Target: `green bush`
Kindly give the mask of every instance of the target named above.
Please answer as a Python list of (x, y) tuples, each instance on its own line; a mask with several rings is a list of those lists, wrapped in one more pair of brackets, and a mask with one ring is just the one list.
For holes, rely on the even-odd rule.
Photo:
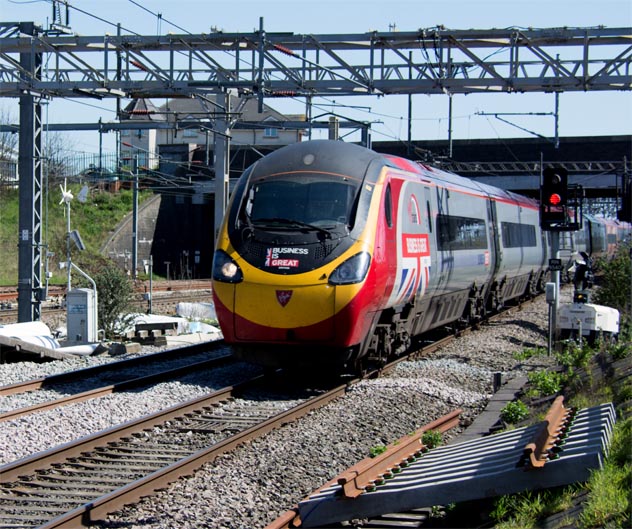
[(631, 265), (630, 256), (631, 243), (620, 244), (613, 258), (609, 259), (600, 259), (597, 265), (601, 273), (601, 278), (599, 282), (599, 287), (596, 291), (594, 297), (594, 303), (609, 306), (618, 309), (624, 318), (629, 318), (630, 313), (631, 285)]
[(130, 321), (132, 309), (131, 304), (133, 293), (133, 285), (131, 279), (119, 268), (112, 262), (106, 262), (93, 277), (97, 287), (98, 296), (99, 328), (104, 330), (107, 338), (114, 338), (122, 331), (121, 327), (126, 325)]
[(529, 414), (527, 405), (520, 400), (507, 403), (500, 413), (500, 416), (503, 421), (508, 424), (515, 424), (527, 418)]
[(558, 392), (562, 389), (562, 377), (559, 373), (552, 371), (545, 371), (529, 372), (528, 379), (532, 387), (530, 396), (536, 397), (552, 395)]
[(443, 441), (442, 434), (440, 431), (434, 430), (428, 430), (423, 433), (421, 440), (423, 445), (424, 445), (431, 449), (437, 447), (441, 445)]

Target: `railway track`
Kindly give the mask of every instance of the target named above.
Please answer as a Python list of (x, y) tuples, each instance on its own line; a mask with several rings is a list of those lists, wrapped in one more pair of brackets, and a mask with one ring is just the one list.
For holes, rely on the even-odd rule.
[[(152, 303), (152, 313), (174, 314), (177, 303), (186, 302), (190, 302), (211, 301), (211, 294), (210, 293), (180, 294), (175, 293), (172, 295), (162, 297), (154, 296)], [(0, 309), (0, 324), (5, 324), (16, 323), (18, 318), (18, 311), (16, 303), (11, 303), (9, 308), (4, 308)], [(57, 317), (66, 317), (66, 309), (56, 304), (54, 305), (44, 305), (42, 308), (42, 317), (45, 319)], [(142, 300), (137, 300), (132, 302), (132, 306), (141, 312), (145, 312), (149, 302)]]
[[(0, 516), (0, 527), (75, 527), (88, 525), (122, 506), (165, 486), (172, 481), (246, 441), (262, 435), (344, 394), (350, 382), (301, 403), (298, 407), (277, 412), (274, 399), (258, 391), (254, 399), (245, 402), (244, 396), (262, 382), (259, 378), (254, 380), (108, 430), (48, 451), (39, 453), (0, 468), (0, 493), (7, 513)], [(444, 345), (455, 336), (447, 336), (443, 341), (418, 350), (416, 354)], [(378, 371), (365, 374), (369, 378), (379, 376)], [(383, 367), (380, 371), (392, 369), (392, 364)], [(287, 403), (288, 395), (282, 398)]]
[(186, 358), (193, 358), (198, 355), (219, 350), (226, 345), (222, 340), (207, 342), (161, 351), (154, 353), (130, 358), (72, 371), (65, 372), (36, 379), (32, 379), (0, 387), (0, 396), (8, 396), (27, 392), (51, 386), (59, 387), (65, 384), (70, 384), (80, 379), (85, 384), (87, 379), (92, 378), (101, 381), (107, 380), (113, 383), (117, 381), (117, 377), (126, 377), (126, 370), (136, 370), (141, 366), (146, 366), (179, 360)]
[[(68, 372), (0, 387), (0, 396), (18, 395), (27, 392), (41, 392), (41, 402), (25, 407), (10, 408), (10, 403), (7, 398), (3, 404), (5, 409), (0, 412), (0, 422), (15, 419), (30, 414), (44, 411), (106, 395), (111, 393), (136, 389), (182, 377), (194, 372), (209, 370), (234, 363), (235, 359), (228, 353), (222, 353), (224, 342), (208, 342), (187, 347), (179, 348), (75, 371)], [(61, 394), (66, 396), (54, 398)]]
[[(174, 314), (177, 303), (184, 302), (210, 301), (212, 297), (211, 280), (183, 280), (181, 281), (155, 281), (152, 286), (152, 312)], [(17, 287), (0, 289), (0, 324), (10, 324), (18, 321), (17, 295)], [(67, 310), (62, 306), (66, 288), (52, 285), (49, 289), (48, 296), (49, 302), (42, 304), (41, 310), (43, 318), (65, 317)], [(149, 292), (149, 286), (143, 281), (138, 281), (134, 289), (136, 296), (131, 305), (143, 313), (148, 307), (148, 302), (142, 297)]]
[[(344, 394), (347, 384), (331, 388), (324, 392), (307, 396), (299, 394), (281, 396), (263, 386), (263, 377), (256, 377), (242, 383), (168, 409), (6, 465), (0, 468), (0, 495), (4, 509), (0, 517), (0, 528), (65, 528), (85, 526), (104, 518), (106, 514), (151, 493), (248, 440), (260, 437), (271, 430), (298, 418)], [(288, 406), (290, 396), (298, 404)]]

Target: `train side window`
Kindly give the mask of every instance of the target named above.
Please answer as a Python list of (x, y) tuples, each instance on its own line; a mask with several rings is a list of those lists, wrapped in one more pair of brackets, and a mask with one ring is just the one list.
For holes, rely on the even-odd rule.
[(392, 196), (390, 184), (387, 187), (385, 194), (385, 201), (384, 210), (386, 222), (389, 228), (392, 228), (393, 224), (392, 211)]
[(437, 215), (438, 237), (438, 246), (441, 251), (452, 251), (478, 249), (487, 249), (487, 242), (485, 220), (481, 219), (449, 215)]
[(431, 233), (433, 232), (433, 228), (431, 212), (430, 207), (430, 201), (426, 201), (427, 211), (427, 217), (428, 221), (429, 231)]
[(502, 222), (501, 226), (503, 246), (506, 248), (529, 247), (533, 247), (537, 246), (536, 239), (536, 233), (535, 226), (526, 224), (507, 222)]

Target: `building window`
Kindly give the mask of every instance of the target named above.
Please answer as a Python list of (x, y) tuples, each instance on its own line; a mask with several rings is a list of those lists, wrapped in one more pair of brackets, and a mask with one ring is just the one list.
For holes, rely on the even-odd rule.
[(277, 138), (278, 136), (278, 129), (276, 128), (265, 128), (264, 131), (264, 137), (269, 138)]

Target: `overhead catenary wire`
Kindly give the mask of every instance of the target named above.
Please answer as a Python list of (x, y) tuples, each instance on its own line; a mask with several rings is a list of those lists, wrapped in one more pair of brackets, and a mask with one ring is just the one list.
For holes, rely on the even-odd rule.
[[(193, 34), (193, 33), (172, 21), (164, 17), (161, 13), (157, 13), (140, 4), (134, 0), (127, 0), (132, 4), (155, 17), (160, 17), (161, 20), (182, 31), (187, 34)], [(119, 27), (132, 34), (139, 35), (139, 33), (128, 28), (122, 27), (118, 24), (99, 16), (77, 7), (67, 2), (68, 7), (112, 26)], [(385, 114), (380, 114), (368, 109), (369, 110), (360, 111), (370, 116), (376, 116), (385, 117), (393, 119), (404, 119), (404, 116), (396, 116)], [(374, 132), (396, 140), (401, 140), (401, 136), (391, 130), (391, 134), (381, 132), (374, 130)], [(414, 121), (438, 121), (438, 118), (413, 118)], [(238, 59), (247, 67), (252, 67), (251, 62), (241, 57)], [(296, 101), (300, 101), (299, 97), (293, 96), (289, 98)], [(302, 57), (292, 54), (300, 60), (305, 60)], [(234, 57), (233, 53), (227, 50), (226, 53)], [(322, 109), (321, 106), (316, 105), (316, 108)], [(46, 0), (52, 3), (53, 0)]]
[[(365, 109), (357, 108), (352, 110), (368, 117), (365, 121), (370, 121), (372, 117), (381, 117), (392, 119), (407, 120), (413, 122), (422, 122), (427, 121), (441, 124), (444, 118), (430, 117), (418, 117), (398, 115), (377, 112), (370, 108)], [(76, 11), (114, 27), (120, 28), (134, 35), (139, 35), (139, 33), (87, 10), (80, 8), (65, 1), (65, 5)], [(187, 34), (192, 34), (190, 31), (165, 17), (160, 13), (153, 11), (134, 0), (127, 0), (133, 5), (147, 13)], [(390, 128), (384, 123), (380, 123), (378, 127), (372, 128), (372, 132), (387, 138), (402, 141), (401, 132), (396, 132), (392, 129), (388, 132), (381, 131), (380, 128)], [(431, 56), (424, 38), (420, 43), (420, 50), (429, 63)], [(225, 52), (237, 59), (246, 66), (252, 66), (251, 62), (242, 56), (238, 56), (228, 50)], [(436, 41), (438, 33), (445, 28), (439, 26), (423, 30), (427, 33), (434, 31)], [(501, 53), (507, 49), (507, 45), (501, 45), (498, 49), (490, 53), (488, 57)], [(450, 119), (472, 119), (473, 114), (459, 116), (454, 116)], [(440, 51), (437, 46), (433, 46), (436, 61), (440, 59)], [(109, 112), (117, 112), (108, 108), (93, 105), (93, 108), (100, 108)], [(293, 96), (288, 99), (302, 102), (302, 97)], [(304, 59), (293, 52), (292, 56), (302, 60)], [(192, 60), (199, 62), (200, 58), (193, 55)], [(322, 105), (317, 104), (316, 108), (323, 109)], [(50, 4), (54, 0), (46, 0)], [(69, 100), (75, 102), (74, 98)], [(519, 31), (520, 27), (515, 29)], [(271, 128), (275, 127), (271, 124)]]

